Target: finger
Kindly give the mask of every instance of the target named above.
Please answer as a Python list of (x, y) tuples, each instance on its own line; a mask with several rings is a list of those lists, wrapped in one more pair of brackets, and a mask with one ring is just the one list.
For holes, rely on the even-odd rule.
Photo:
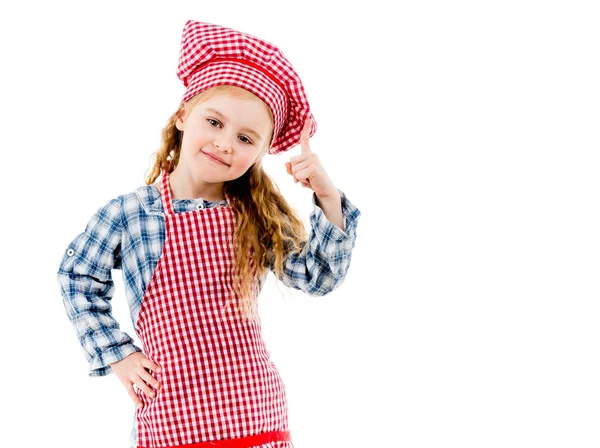
[(304, 124), (303, 128), (301, 132), (301, 136), (300, 140), (301, 146), (301, 152), (304, 154), (312, 153), (309, 144), (309, 137), (310, 133), (311, 121), (310, 117), (307, 117)]
[(160, 366), (153, 362), (149, 359), (147, 358), (143, 358), (140, 364), (144, 367), (147, 368), (157, 373), (160, 373)]
[(155, 393), (140, 377), (135, 383), (137, 387), (149, 397), (154, 398), (156, 394)]
[(307, 170), (303, 170), (300, 174), (300, 177), (293, 177), (295, 178), (295, 182), (298, 182), (304, 187), (312, 188), (310, 177), (311, 175), (307, 176), (309, 177), (303, 177), (307, 175), (306, 174)]
[(303, 186), (307, 186), (309, 183), (309, 181), (305, 180), (301, 180), (297, 179), (294, 175), (293, 180), (294, 178), (294, 183), (299, 183)]
[(290, 162), (286, 162), (285, 164), (287, 173), (291, 175), (292, 174), (291, 169), (292, 166)]
[(313, 157), (312, 153), (302, 153), (302, 154), (295, 156), (294, 156), (290, 158), (290, 162), (292, 166), (298, 163), (300, 163), (308, 159), (308, 158)]
[(160, 385), (158, 381), (148, 373), (144, 372), (140, 374), (140, 377), (148, 384), (152, 386), (156, 389), (159, 389)]
[(126, 387), (128, 394), (133, 401), (135, 405), (139, 407), (143, 406), (143, 403), (136, 394), (132, 384), (131, 383)]
[(300, 181), (307, 181), (309, 182), (314, 173), (314, 167), (311, 165), (295, 173), (294, 176)]
[(296, 164), (292, 167), (292, 174), (294, 174), (294, 175), (300, 171), (304, 170), (305, 169), (311, 165), (311, 161), (310, 160), (306, 160), (306, 161)]

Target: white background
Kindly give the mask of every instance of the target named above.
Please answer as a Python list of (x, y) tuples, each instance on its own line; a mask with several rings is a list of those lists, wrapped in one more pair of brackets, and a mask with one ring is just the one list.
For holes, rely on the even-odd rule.
[[(362, 212), (356, 245), (346, 282), (331, 295), (317, 299), (287, 290), (283, 299), (271, 275), (260, 301), (266, 341), (286, 383), (290, 402), (290, 425), (298, 448), (351, 447), (598, 447), (600, 443), (599, 280), (600, 258), (599, 167), (600, 69), (600, 18), (593, 1), (399, 2), (370, 1), (361, 3), (221, 1), (3, 2), (0, 11), (0, 121), (2, 140), (2, 311), (0, 315), (1, 446), (127, 447), (135, 408), (115, 375), (89, 379), (85, 359), (63, 307), (55, 272), (67, 246), (83, 229), (93, 213), (110, 199), (141, 186), (167, 119), (174, 111), (184, 90), (175, 75), (182, 27), (188, 18), (216, 23), (262, 37), (281, 47), (303, 78), (319, 128), (311, 143), (335, 183)], [(267, 159), (266, 168), (305, 220), (311, 211), (310, 194), (286, 175), (284, 163), (299, 149)], [(115, 272), (114, 313), (126, 331), (132, 333), (119, 270)]]

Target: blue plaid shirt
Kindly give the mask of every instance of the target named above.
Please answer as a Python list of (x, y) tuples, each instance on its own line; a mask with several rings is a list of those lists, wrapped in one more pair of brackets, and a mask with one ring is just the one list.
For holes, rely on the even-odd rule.
[[(156, 186), (146, 184), (127, 194), (118, 196), (99, 208), (87, 224), (85, 230), (69, 244), (63, 255), (58, 272), (58, 280), (67, 314), (74, 327), (89, 363), (89, 376), (103, 376), (112, 372), (110, 365), (141, 349), (135, 345), (131, 336), (121, 330), (118, 323), (112, 315), (110, 301), (114, 292), (114, 283), (111, 276), (111, 269), (122, 270), (126, 295), (134, 328), (144, 293), (160, 258), (165, 238), (165, 223), (162, 201)], [(303, 291), (312, 296), (322, 296), (332, 291), (342, 283), (348, 270), (356, 237), (356, 228), (360, 212), (340, 190), (345, 231), (328, 221), (321, 208), (316, 205), (316, 194), (312, 196), (314, 209), (310, 216), (311, 229), (308, 242), (299, 254), (290, 254), (284, 262), (283, 275), (280, 279), (285, 285)], [(197, 209), (226, 205), (227, 201), (207, 201), (200, 199), (176, 199), (172, 201), (175, 214)], [(264, 282), (264, 277), (259, 280), (261, 289)], [(269, 269), (274, 272), (272, 261)]]

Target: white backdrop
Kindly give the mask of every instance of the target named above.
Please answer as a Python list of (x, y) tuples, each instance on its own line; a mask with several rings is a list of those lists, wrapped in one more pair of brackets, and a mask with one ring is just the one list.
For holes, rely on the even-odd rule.
[[(135, 407), (115, 375), (89, 379), (86, 360), (64, 311), (55, 275), (64, 250), (96, 210), (110, 199), (141, 185), (167, 119), (175, 109), (184, 90), (175, 75), (182, 27), (188, 18), (216, 23), (268, 39), (283, 50), (302, 77), (320, 130), (310, 141), (335, 183), (362, 212), (353, 260), (345, 283), (328, 297), (313, 298), (276, 286), (272, 274), (260, 299), (265, 338), (285, 382), (290, 400), (290, 424), (297, 448), (352, 447), (596, 447), (600, 445), (599, 272), (600, 265), (599, 158), (600, 79), (598, 14), (592, 1), (400, 2), (371, 1), (362, 3), (259, 1), (3, 2), (0, 8), (2, 169), (3, 307), (0, 317), (2, 446), (127, 447)], [(266, 159), (266, 168), (308, 224), (310, 193), (289, 180), (284, 164), (299, 149)], [(115, 271), (114, 314), (132, 336), (120, 271)]]

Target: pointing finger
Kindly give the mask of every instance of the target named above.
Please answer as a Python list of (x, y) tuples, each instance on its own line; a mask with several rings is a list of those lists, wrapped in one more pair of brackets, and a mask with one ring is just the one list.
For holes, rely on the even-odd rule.
[(305, 121), (303, 128), (301, 132), (301, 136), (300, 141), (303, 155), (304, 154), (311, 153), (311, 150), (309, 144), (309, 139), (311, 124), (311, 119), (309, 115)]

